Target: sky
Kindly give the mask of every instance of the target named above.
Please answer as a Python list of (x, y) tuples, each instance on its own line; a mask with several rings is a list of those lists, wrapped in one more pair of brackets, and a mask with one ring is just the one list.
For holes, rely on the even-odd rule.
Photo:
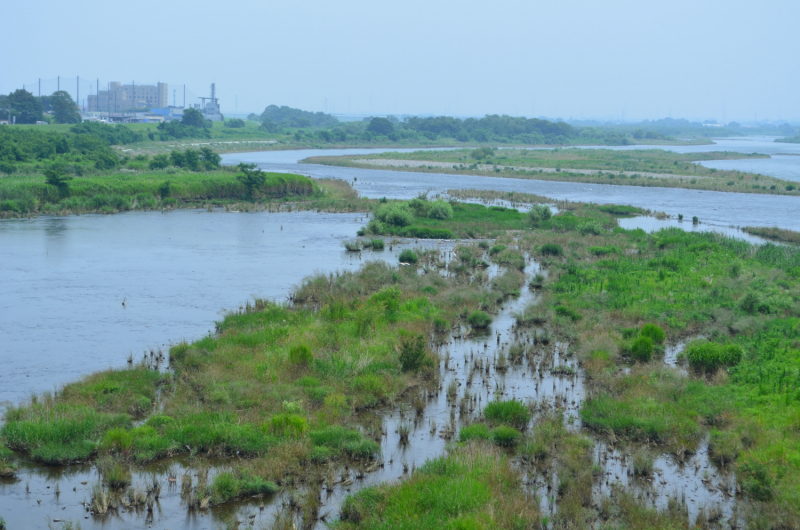
[[(44, 93), (55, 90), (56, 76), (74, 94), (76, 76), (81, 77), (81, 99), (100, 80), (101, 88), (109, 81), (187, 85), (190, 96), (207, 96), (213, 81), (224, 113), (261, 112), (269, 103), (340, 114), (440, 114), (466, 116), (501, 114), (571, 119), (654, 119), (667, 117), (729, 121), (800, 119), (800, 48), (796, 40), (800, 9), (799, 0), (533, 0), (377, 2), (373, 0), (229, 0), (221, 3), (204, 0), (140, 0), (133, 2), (36, 0), (10, 3), (3, 8), (0, 56), (0, 94), (25, 86), (36, 94), (40, 77)], [(181, 105), (181, 88), (176, 103)]]

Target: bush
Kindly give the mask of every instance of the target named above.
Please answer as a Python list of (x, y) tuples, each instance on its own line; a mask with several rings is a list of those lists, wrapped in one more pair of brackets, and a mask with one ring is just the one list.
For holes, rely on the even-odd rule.
[(760, 304), (760, 300), (756, 294), (752, 292), (748, 292), (739, 302), (739, 307), (747, 313), (752, 314), (756, 312)]
[(654, 344), (663, 344), (665, 340), (665, 333), (661, 327), (652, 323), (648, 323), (643, 326), (640, 332), (640, 336), (650, 338)]
[(399, 258), (399, 262), (401, 263), (416, 264), (418, 261), (418, 257), (416, 253), (409, 249), (405, 249), (400, 253)]
[(473, 312), (469, 315), (468, 320), (469, 325), (474, 328), (483, 329), (488, 327), (492, 323), (492, 319), (486, 312), (479, 310)]
[(490, 423), (508, 425), (520, 429), (525, 428), (530, 420), (530, 412), (527, 406), (516, 400), (507, 400), (505, 401), (497, 401), (487, 404), (484, 410), (484, 416)]
[(601, 235), (604, 231), (603, 227), (597, 222), (587, 222), (589, 223), (584, 223), (579, 226), (578, 230), (581, 235)]
[(391, 226), (402, 227), (411, 225), (414, 221), (414, 214), (408, 204), (404, 203), (392, 203), (381, 206), (376, 212), (375, 218)]
[(309, 347), (305, 345), (295, 345), (290, 348), (289, 355), (289, 359), (292, 364), (306, 366), (313, 362), (313, 355)]
[(372, 239), (371, 244), (373, 250), (384, 250), (385, 246), (384, 241), (381, 239)]
[(548, 243), (550, 244), (545, 244), (539, 249), (543, 255), (558, 256), (562, 256), (564, 253), (563, 249), (560, 245), (554, 244)]
[(493, 256), (498, 254), (507, 248), (505, 245), (494, 245), (489, 251), (490, 256)]
[(425, 346), (425, 340), (424, 335), (420, 334), (415, 337), (409, 338), (401, 342), (401, 350), (399, 356), (402, 369), (405, 372), (412, 371), (416, 372), (425, 365), (428, 358)]
[(533, 205), (527, 214), (531, 223), (537, 223), (542, 221), (546, 221), (550, 220), (552, 216), (552, 212), (548, 205)]
[(451, 219), (453, 216), (453, 210), (450, 204), (441, 199), (430, 203), (428, 207), (427, 215), (429, 218), (443, 220)]
[(736, 365), (741, 361), (742, 355), (742, 351), (737, 345), (731, 344), (725, 345), (707, 341), (701, 340), (690, 343), (685, 349), (682, 356), (687, 359), (691, 367), (696, 370), (711, 373), (722, 367), (728, 367)]
[(648, 362), (652, 359), (653, 347), (653, 342), (651, 338), (643, 336), (640, 336), (633, 341), (630, 349), (632, 358), (637, 361), (642, 362)]

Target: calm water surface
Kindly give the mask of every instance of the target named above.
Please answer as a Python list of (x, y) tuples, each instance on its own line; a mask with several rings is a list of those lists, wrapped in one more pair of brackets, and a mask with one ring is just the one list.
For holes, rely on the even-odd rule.
[[(326, 166), (296, 163), (304, 158), (323, 155), (335, 156), (384, 152), (392, 149), (356, 150), (312, 150), (228, 154), (223, 156), (224, 164), (235, 164), (242, 162), (255, 163), (264, 170), (301, 173), (317, 178), (337, 178), (349, 181), (365, 197), (411, 198), (423, 192), (442, 193), (449, 189), (470, 188), (485, 190), (514, 191), (538, 194), (556, 199), (602, 203), (626, 204), (664, 212), (674, 216), (681, 214), (688, 218), (696, 215), (705, 223), (726, 226), (776, 226), (800, 231), (800, 197), (715, 192), (710, 191), (545, 181), (463, 175), (438, 174)], [(774, 143), (771, 138), (751, 138), (753, 139), (718, 140), (716, 145), (690, 146), (672, 146), (664, 148), (679, 152), (695, 152), (728, 150), (742, 152), (781, 153), (800, 152), (800, 145)], [(792, 172), (800, 173), (800, 156), (784, 156), (771, 159), (740, 161), (723, 161), (732, 167), (745, 162), (769, 165), (775, 176), (789, 179)], [(614, 149), (625, 150), (651, 148), (655, 146), (625, 146)], [(779, 171), (779, 166), (790, 165), (789, 170)]]
[(169, 212), (133, 212), (111, 216), (93, 215), (0, 221), (0, 402), (18, 402), (29, 397), (31, 392), (45, 391), (99, 369), (123, 365), (128, 353), (139, 355), (146, 348), (166, 348), (170, 342), (198, 338), (212, 329), (224, 310), (235, 308), (253, 295), (281, 299), (305, 277), (319, 270), (355, 269), (360, 265), (359, 258), (343, 251), (342, 243), (364, 224), (351, 214), (285, 213), (235, 213), (180, 210)]

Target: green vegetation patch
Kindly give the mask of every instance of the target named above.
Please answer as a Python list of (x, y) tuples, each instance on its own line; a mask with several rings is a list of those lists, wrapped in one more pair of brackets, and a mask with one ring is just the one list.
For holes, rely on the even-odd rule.
[(455, 450), (448, 455), (428, 461), (407, 479), (397, 484), (385, 484), (365, 489), (347, 499), (343, 505), (341, 521), (334, 526), (339, 529), (413, 529), (467, 528), (474, 529), (505, 528), (529, 528), (539, 522), (538, 508), (526, 498), (519, 484), (519, 476), (511, 467), (506, 457), (486, 446), (472, 444)]

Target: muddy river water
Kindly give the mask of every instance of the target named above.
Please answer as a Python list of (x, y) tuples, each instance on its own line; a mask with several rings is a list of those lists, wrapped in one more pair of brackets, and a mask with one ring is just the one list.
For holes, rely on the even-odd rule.
[[(341, 244), (366, 222), (358, 215), (303, 212), (241, 213), (180, 210), (169, 212), (135, 212), (111, 216), (46, 217), (0, 221), (0, 401), (10, 405), (99, 369), (123, 366), (128, 353), (138, 357), (145, 348), (167, 348), (170, 342), (195, 339), (210, 331), (223, 310), (235, 309), (252, 295), (282, 300), (304, 276), (317, 272), (357, 268), (367, 259), (384, 259), (394, 264), (403, 244), (381, 253), (346, 253)], [(581, 375), (567, 343), (537, 343), (533, 329), (519, 330), (512, 315), (536, 298), (526, 287), (518, 298), (508, 300), (487, 336), (465, 338), (457, 331), (440, 347), (442, 388), (425, 396), (427, 405), (420, 416), (406, 406), (374, 412), (369, 424), (381, 425), (382, 466), (368, 472), (342, 471), (323, 494), (321, 512), (334, 519), (342, 499), (362, 486), (400, 478), (429, 458), (442, 454), (448, 441), (497, 394), (558, 408), (576, 420), (583, 394)], [(321, 153), (294, 151), (226, 155), (225, 162), (252, 161), (267, 169), (349, 180), (366, 197), (410, 198), (420, 192), (464, 188), (525, 191), (563, 199), (632, 204), (673, 214), (698, 215), (707, 224), (686, 229), (713, 229), (742, 236), (728, 225), (771, 225), (800, 230), (799, 198), (411, 173), (301, 165), (295, 161)], [(83, 528), (213, 528), (230, 517), (252, 524), (268, 521), (288, 498), (289, 493), (237, 503), (206, 511), (187, 511), (180, 494), (180, 477), (196, 472), (187, 461), (170, 461), (134, 470), (133, 484), (162, 483), (162, 495), (153, 510), (131, 508), (103, 517), (89, 516), (84, 505), (99, 474), (93, 466), (43, 467), (23, 462), (16, 479), (0, 479), (0, 514), (11, 528), (44, 527), (55, 519), (80, 520)], [(606, 474), (597, 486), (599, 494), (615, 483), (630, 484), (655, 505), (665, 507), (667, 498), (684, 498), (692, 518), (703, 508), (730, 513), (734, 491), (731, 477), (716, 475), (703, 446), (690, 462), (678, 462), (668, 455), (657, 459), (655, 479), (644, 483), (628, 477), (629, 458), (617, 449), (597, 443), (596, 458)], [(498, 368), (498, 362), (513, 344), (523, 344), (526, 352), (520, 362)], [(624, 220), (624, 225), (652, 230), (675, 222), (645, 218)], [(400, 444), (399, 425), (411, 426), (410, 444)], [(530, 485), (541, 492), (546, 491), (546, 477), (530, 477)], [(558, 365), (575, 368), (576, 375), (556, 375), (549, 370)], [(446, 262), (452, 243), (435, 243)], [(456, 380), (458, 398), (448, 399), (445, 389)], [(539, 265), (529, 260), (526, 275), (537, 273)], [(541, 494), (543, 509), (554, 510), (545, 494)], [(219, 462), (211, 471), (225, 469), (226, 462)]]

